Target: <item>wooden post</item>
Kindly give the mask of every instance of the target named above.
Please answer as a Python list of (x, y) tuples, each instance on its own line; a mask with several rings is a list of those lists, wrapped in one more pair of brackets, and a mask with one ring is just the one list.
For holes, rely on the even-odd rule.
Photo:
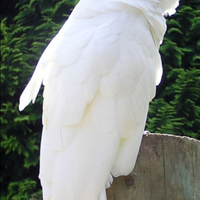
[(143, 136), (143, 138), (138, 157), (134, 170), (127, 176), (122, 176), (114, 179), (112, 186), (107, 191), (107, 199), (110, 200), (200, 200), (200, 141), (186, 137), (163, 134), (151, 134), (148, 136)]

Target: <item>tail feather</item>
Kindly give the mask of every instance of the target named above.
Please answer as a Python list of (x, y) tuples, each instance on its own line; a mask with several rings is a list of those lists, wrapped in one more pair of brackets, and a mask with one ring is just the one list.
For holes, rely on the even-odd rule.
[(40, 88), (42, 83), (43, 74), (43, 70), (41, 69), (41, 65), (38, 64), (28, 84), (24, 90), (20, 97), (19, 104), (19, 111), (22, 111), (32, 100), (32, 103), (34, 103)]
[(19, 106), (19, 111), (22, 111), (32, 100), (32, 103), (34, 103), (40, 88), (42, 81), (35, 81), (31, 80), (26, 87), (23, 92), (21, 96), (20, 95)]
[(111, 185), (113, 181), (113, 178), (111, 174), (110, 174), (108, 179), (106, 183), (106, 188), (109, 188)]
[(107, 200), (105, 187), (100, 194), (98, 198), (98, 200)]

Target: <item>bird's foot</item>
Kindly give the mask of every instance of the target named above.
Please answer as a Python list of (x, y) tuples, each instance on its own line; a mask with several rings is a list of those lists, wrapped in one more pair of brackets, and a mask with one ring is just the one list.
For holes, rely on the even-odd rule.
[(142, 135), (149, 136), (150, 132), (151, 131), (146, 130), (142, 133), (144, 134)]

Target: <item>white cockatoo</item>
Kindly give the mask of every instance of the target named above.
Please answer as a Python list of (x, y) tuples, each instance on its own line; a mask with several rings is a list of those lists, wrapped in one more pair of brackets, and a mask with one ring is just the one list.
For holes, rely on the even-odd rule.
[(127, 175), (133, 170), (139, 149), (147, 115), (149, 103), (155, 95), (156, 86), (160, 82), (162, 74), (162, 65), (159, 50), (166, 28), (165, 14), (174, 14), (179, 0), (80, 0), (69, 18), (58, 33), (52, 40), (42, 55), (38, 63), (31, 79), (20, 98), (19, 110), (23, 110), (31, 101), (34, 103), (42, 82), (44, 86), (43, 118), (42, 116), (43, 128), (41, 145), (40, 168), (39, 176), (43, 190), (43, 200), (106, 200), (106, 194), (105, 189), (110, 186), (113, 176)]

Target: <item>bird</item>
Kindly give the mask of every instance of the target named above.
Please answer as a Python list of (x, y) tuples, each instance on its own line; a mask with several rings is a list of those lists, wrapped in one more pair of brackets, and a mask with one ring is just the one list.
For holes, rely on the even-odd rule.
[(40, 151), (40, 168), (39, 177), (41, 182), (44, 200), (106, 200), (106, 189), (112, 184), (113, 178), (123, 175), (127, 175), (134, 169), (147, 117), (150, 101), (155, 97), (156, 87), (160, 82), (162, 77), (162, 62), (159, 49), (166, 31), (166, 21), (165, 16), (174, 14), (180, 0), (80, 0), (67, 20), (43, 52), (38, 62), (31, 78), (20, 97), (18, 110), (22, 111), (30, 102), (34, 103), (42, 83), (44, 85), (42, 122), (43, 126)]

